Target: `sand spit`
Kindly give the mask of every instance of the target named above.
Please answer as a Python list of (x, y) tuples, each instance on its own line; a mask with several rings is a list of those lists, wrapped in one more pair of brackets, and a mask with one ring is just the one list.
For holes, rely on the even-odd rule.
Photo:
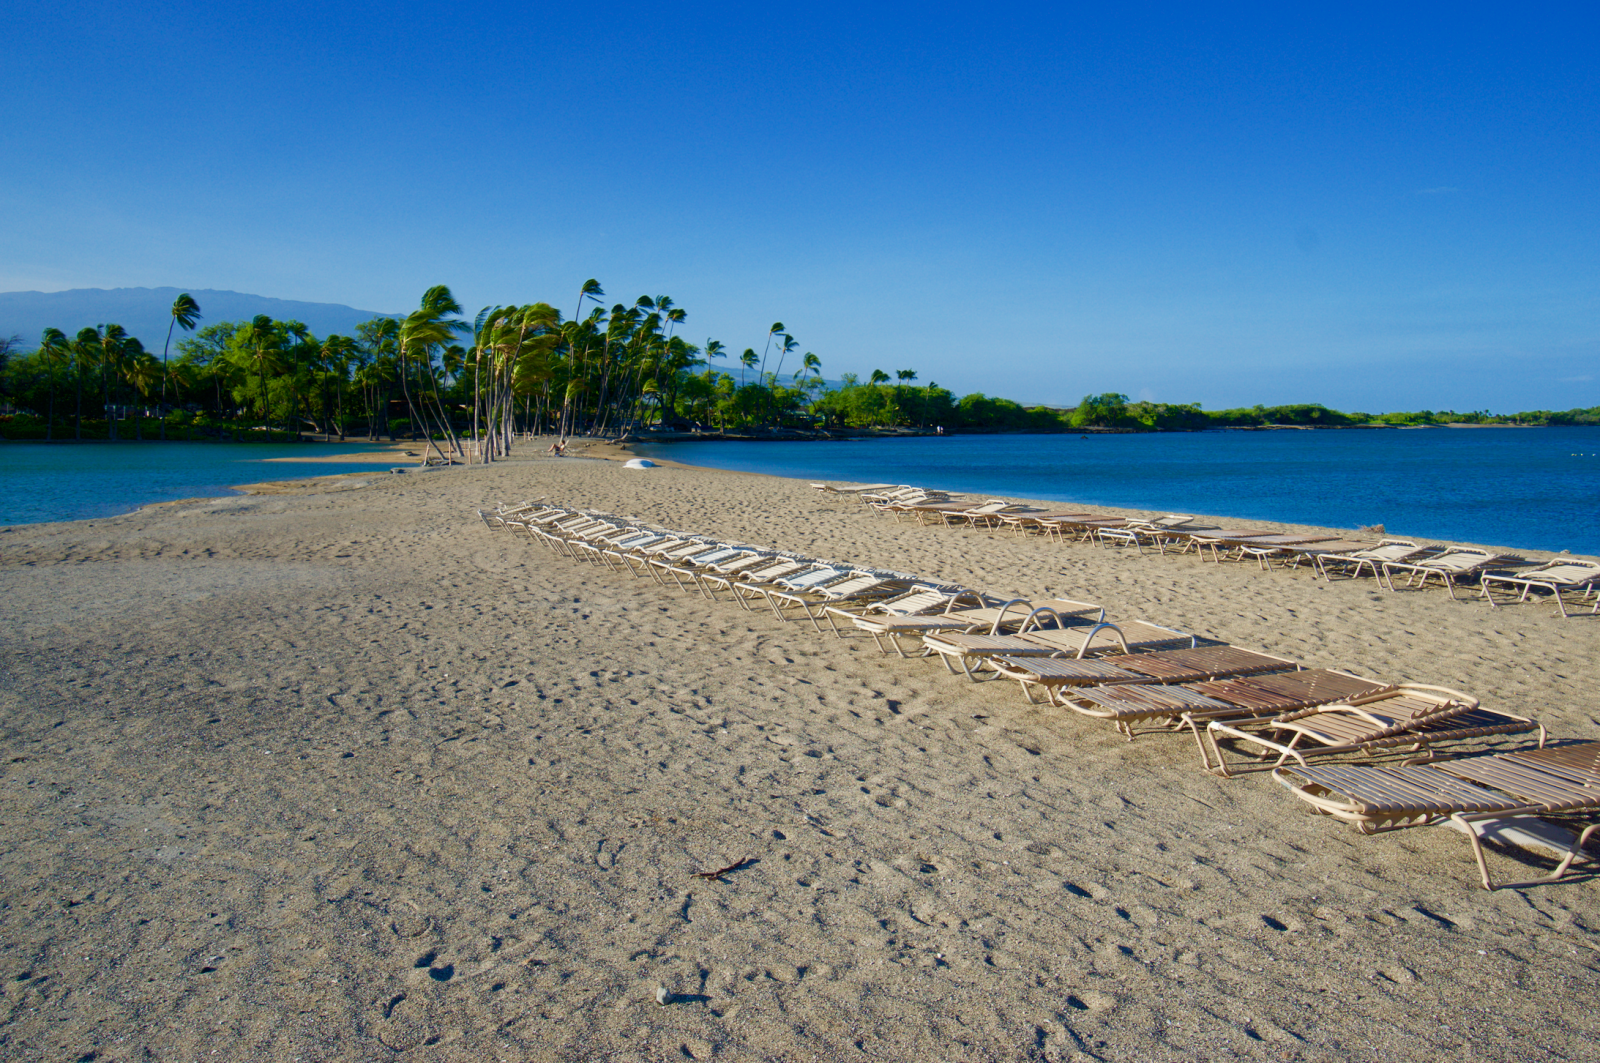
[(1600, 901), (1594, 880), (1489, 895), (1477, 887), (1467, 844), (1444, 828), (1368, 837), (1307, 813), (1262, 775), (1224, 782), (1200, 772), (1192, 740), (1172, 735), (1124, 741), (1107, 726), (1024, 702), (1013, 683), (968, 684), (933, 662), (880, 657), (873, 647), (565, 560), (475, 522), (472, 505), (544, 495), (686, 527), (1016, 594), (1059, 594), (1319, 665), (1466, 689), (1492, 708), (1539, 716), (1556, 736), (1600, 737), (1595, 698), (1600, 622), (1537, 605), (1506, 608), (1287, 574), (892, 522), (782, 479), (670, 467), (634, 472), (604, 461), (527, 460), (283, 488), (284, 492), (166, 506), (106, 520), (0, 529), (0, 700), (5, 738), (0, 789), (0, 1056), (52, 1060), (804, 1060), (1577, 1059), (1597, 1056)]

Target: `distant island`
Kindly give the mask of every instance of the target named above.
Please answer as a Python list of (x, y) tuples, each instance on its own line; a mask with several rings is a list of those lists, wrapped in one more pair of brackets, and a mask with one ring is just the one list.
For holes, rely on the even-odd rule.
[(669, 297), (647, 295), (606, 308), (602, 286), (592, 279), (579, 286), (571, 318), (548, 302), (483, 308), (469, 321), (446, 286), (431, 287), (408, 315), (375, 314), (336, 304), (292, 302), (232, 292), (146, 288), (0, 294), (0, 437), (41, 440), (387, 438), (425, 439), (439, 460), (491, 460), (536, 434), (621, 436), (650, 430), (762, 438), (910, 432), (1047, 432), (1393, 428), (1445, 425), (1600, 425), (1600, 408), (1496, 414), (1481, 411), (1341, 412), (1313, 403), (1206, 411), (1197, 404), (1145, 403), (1114, 392), (1089, 395), (1072, 408), (1026, 404), (976, 393), (960, 397), (906, 368), (824, 380), (820, 361), (779, 321), (738, 355), (716, 338), (697, 345), (683, 338), (688, 314)]

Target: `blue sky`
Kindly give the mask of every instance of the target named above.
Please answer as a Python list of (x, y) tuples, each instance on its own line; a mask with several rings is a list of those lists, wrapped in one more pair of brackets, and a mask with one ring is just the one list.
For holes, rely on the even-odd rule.
[(1600, 405), (1599, 137), (1592, 13), (1435, 6), (1392, 9), (1009, 8), (821, 5), (773, 11), (737, 6), (74, 3), (12, 0), (0, 140), (0, 290), (179, 285), (402, 311), (433, 283), (449, 284), (466, 307), (547, 300), (571, 313), (580, 282), (596, 276), (612, 302), (665, 293), (687, 310), (686, 336), (757, 348), (776, 319), (822, 359), (825, 375), (909, 368), (949, 388), (1061, 404), (1098, 390), (1211, 407), (1317, 400), (1342, 409), (1528, 409)]

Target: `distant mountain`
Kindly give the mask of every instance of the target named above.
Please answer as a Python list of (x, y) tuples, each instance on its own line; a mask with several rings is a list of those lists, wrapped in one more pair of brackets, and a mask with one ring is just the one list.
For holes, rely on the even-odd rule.
[[(184, 289), (166, 288), (77, 289), (51, 293), (31, 292), (0, 293), (0, 337), (21, 336), (23, 349), (35, 349), (44, 328), (57, 327), (70, 337), (82, 328), (115, 322), (143, 341), (145, 347), (158, 353), (167, 335), (172, 303)], [(285, 300), (224, 290), (187, 289), (201, 307), (202, 317), (196, 328), (223, 321), (247, 321), (261, 313), (276, 319), (302, 321), (318, 338), (332, 334), (353, 335), (356, 325), (377, 316), (403, 316), (355, 309), (345, 305)], [(173, 338), (174, 348), (183, 330), (179, 329)]]

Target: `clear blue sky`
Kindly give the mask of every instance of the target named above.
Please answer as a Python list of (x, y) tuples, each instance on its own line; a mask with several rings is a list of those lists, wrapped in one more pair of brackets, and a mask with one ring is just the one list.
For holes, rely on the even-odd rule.
[(11, 0), (0, 128), (0, 290), (170, 285), (229, 289), (390, 311), (412, 308), (427, 285), (448, 283), (466, 307), (545, 300), (572, 312), (579, 283), (596, 276), (613, 302), (666, 293), (688, 311), (686, 336), (757, 348), (776, 319), (822, 359), (825, 375), (911, 368), (949, 388), (1061, 404), (1098, 390), (1220, 407), (1314, 400), (1349, 410), (1600, 406), (1600, 144), (1594, 10), (1441, 6), (1088, 9), (836, 5), (761, 11), (759, 6), (196, 4)]

